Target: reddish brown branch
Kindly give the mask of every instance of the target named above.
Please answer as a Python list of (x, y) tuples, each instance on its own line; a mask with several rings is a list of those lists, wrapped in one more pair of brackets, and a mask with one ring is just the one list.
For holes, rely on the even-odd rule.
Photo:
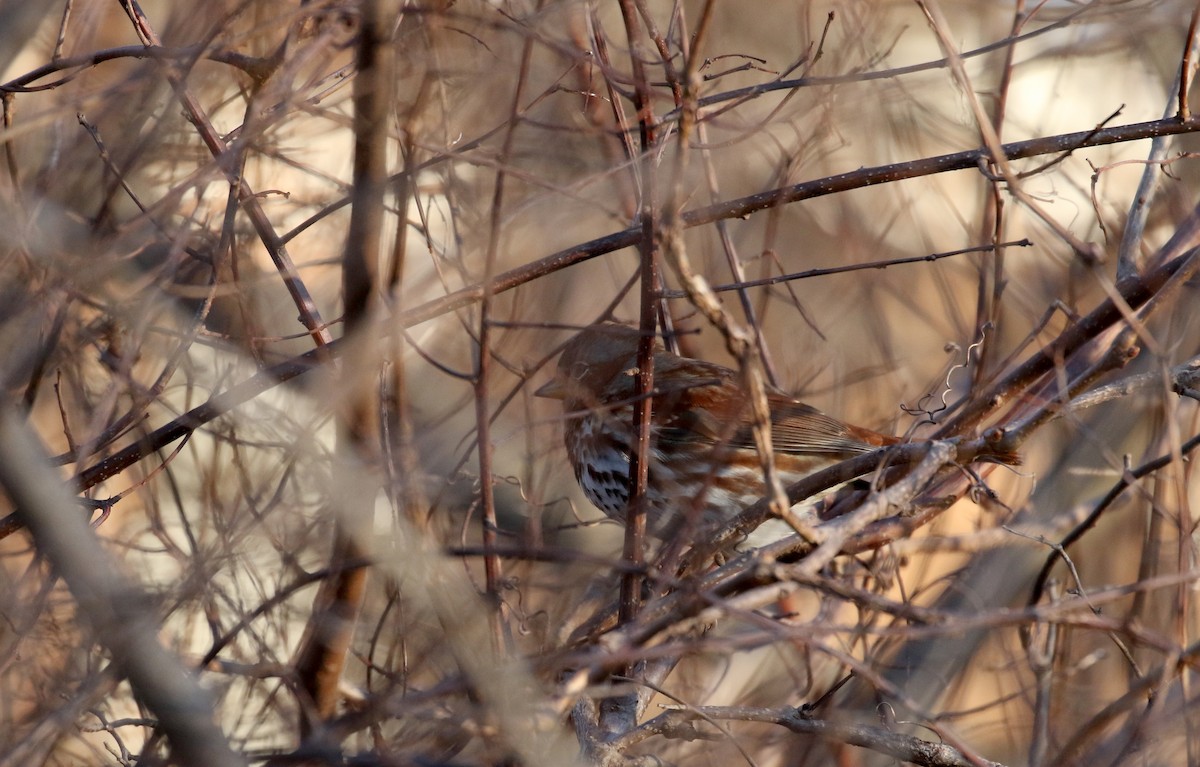
[[(971, 150), (849, 172), (788, 186), (685, 212), (682, 217), (684, 228), (692, 228), (723, 219), (741, 218), (782, 204), (820, 197), (859, 188), (958, 170), (975, 170), (991, 156), (985, 148)], [(1001, 148), (1010, 160), (1124, 142), (1200, 131), (1200, 120), (1183, 121), (1171, 118), (1162, 120), (1057, 135), (1006, 144)], [(493, 282), (495, 293), (503, 292), (564, 268), (638, 243), (643, 235), (639, 226), (632, 227), (588, 241), (498, 275)], [(398, 320), (409, 327), (479, 301), (482, 296), (482, 286), (476, 284), (400, 313)]]
[[(354, 200), (342, 268), (342, 288), (347, 337), (359, 342), (368, 322), (381, 246), (387, 173), (387, 148), (394, 76), (394, 53), (390, 33), (392, 14), (383, 0), (368, 0), (360, 4), (361, 16), (356, 57), (358, 71), (353, 83), (355, 149), (353, 170)], [(300, 686), (311, 702), (313, 714), (323, 722), (335, 714), (339, 705), (341, 680), (366, 591), (367, 567), (347, 564), (362, 561), (367, 552), (352, 532), (361, 520), (337, 518), (329, 566), (334, 575), (322, 583), (296, 656), (295, 671)], [(372, 419), (372, 397), (354, 384), (357, 373), (343, 370), (350, 399), (348, 411), (341, 414), (338, 449), (351, 454), (366, 454), (377, 441), (372, 435), (378, 430)], [(348, 514), (370, 516), (374, 493), (365, 492), (358, 498), (347, 500)], [(301, 734), (307, 734), (315, 724), (303, 718)]]
[[(165, 445), (202, 426), (274, 386), (309, 370), (324, 357), (310, 352), (278, 364), (214, 397), (130, 446), (82, 471), (76, 480), (82, 491), (126, 469)], [(685, 213), (682, 220), (687, 228), (710, 222), (721, 216), (739, 216), (783, 200), (806, 199), (875, 183), (881, 183), (948, 170), (971, 168), (986, 154), (983, 148), (916, 161), (876, 167), (807, 182)], [(1005, 151), (1011, 159), (1055, 151), (1199, 131), (1200, 121), (1182, 121), (1175, 118), (1005, 144)], [(559, 270), (640, 242), (642, 235), (641, 227), (633, 227), (585, 242), (496, 276), (491, 284), (495, 294), (507, 291)], [(484, 287), (475, 284), (397, 314), (394, 321), (406, 328), (480, 301)], [(1177, 259), (1140, 278), (1119, 281), (1118, 289), (1131, 307), (1141, 306), (1168, 279), (1185, 266), (1185, 259)], [(1083, 321), (1072, 326), (1055, 342), (1059, 348), (1076, 348), (1090, 339), (1101, 325), (1108, 326), (1119, 317), (1119, 311), (1109, 300)], [(1052, 363), (1054, 348), (1048, 346), (991, 389), (993, 395), (1011, 396), (1020, 380), (1043, 375)], [(942, 431), (959, 431), (980, 419), (997, 404), (981, 398), (972, 409)], [(0, 518), (0, 540), (20, 528), (16, 516)], [(324, 349), (335, 356), (340, 351), (341, 343), (337, 339)]]
[[(300, 276), (290, 255), (263, 208), (256, 194), (234, 170), (236, 166), (228, 155), (231, 149), (215, 128), (196, 96), (188, 86), (184, 77), (165, 64), (162, 70), (193, 125), (230, 183), (237, 189), (239, 201), (244, 208), (257, 234), (269, 253), (299, 313), (299, 317), (317, 345), (322, 346), (330, 342), (332, 338), (316, 304)], [(133, 23), (138, 35), (146, 46), (162, 47), (162, 42), (135, 0), (122, 0), (121, 4)]]

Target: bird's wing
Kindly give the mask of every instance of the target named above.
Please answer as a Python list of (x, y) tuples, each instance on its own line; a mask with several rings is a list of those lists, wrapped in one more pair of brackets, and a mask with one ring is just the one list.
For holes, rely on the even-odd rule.
[[(769, 396), (768, 400), (771, 411), (771, 436), (774, 449), (786, 453), (861, 454), (896, 441), (892, 438), (841, 422), (808, 405), (783, 396)], [(749, 446), (753, 446), (753, 436), (748, 418), (746, 423), (739, 431), (739, 437)]]
[[(733, 448), (754, 449), (753, 422), (748, 399), (738, 390), (734, 397), (728, 388), (691, 386), (683, 400), (660, 410), (660, 441), (669, 444), (697, 443), (720, 444)], [(810, 406), (782, 395), (768, 395), (768, 403), (771, 410), (771, 436), (774, 449), (782, 453), (850, 456), (896, 442), (893, 438), (843, 423)]]
[[(672, 358), (656, 369), (654, 407), (654, 419), (659, 428), (659, 441), (663, 444), (706, 444), (749, 449), (755, 449), (750, 402), (733, 371), (718, 365), (690, 359)], [(848, 457), (896, 442), (894, 438), (844, 423), (778, 390), (769, 390), (767, 396), (771, 414), (772, 442), (775, 450), (783, 453), (828, 455)]]

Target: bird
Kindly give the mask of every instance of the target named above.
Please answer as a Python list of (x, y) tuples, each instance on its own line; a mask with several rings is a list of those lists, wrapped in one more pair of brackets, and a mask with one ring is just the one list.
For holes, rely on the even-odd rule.
[[(718, 364), (672, 354), (656, 342), (646, 501), (647, 531), (662, 540), (678, 534), (685, 523), (697, 525), (696, 531), (713, 530), (767, 494), (763, 472), (753, 436), (753, 418), (740, 372)], [(587, 326), (564, 346), (553, 379), (535, 392), (537, 396), (561, 400), (564, 414), (564, 445), (577, 482), (587, 498), (607, 516), (623, 523), (629, 500), (629, 464), (637, 445), (632, 410), (637, 397), (639, 329), (608, 321)], [(844, 460), (900, 442), (898, 438), (843, 422), (768, 384), (766, 392), (776, 470), (785, 486)]]

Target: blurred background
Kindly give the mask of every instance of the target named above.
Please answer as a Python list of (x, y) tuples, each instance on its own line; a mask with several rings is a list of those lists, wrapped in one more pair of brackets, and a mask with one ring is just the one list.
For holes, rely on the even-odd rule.
[[(397, 2), (385, 19), (395, 76), (389, 81), (383, 231), (356, 335), (331, 358), (310, 355), (307, 374), (269, 386), (89, 488), (95, 529), (121, 570), (146, 590), (162, 639), (215, 695), (215, 722), (251, 761), (292, 753), (321, 720), (326, 744), (377, 765), (600, 762), (577, 706), (609, 696), (600, 637), (567, 638), (613, 599), (623, 534), (579, 493), (561, 445), (561, 407), (532, 393), (550, 378), (558, 346), (601, 315), (637, 321), (639, 250), (588, 245), (635, 225), (647, 189), (682, 211), (874, 167), (980, 148), (979, 108), (1003, 143), (1146, 122), (1177, 114), (1181, 66), (1191, 81), (1187, 2), (640, 2), (497, 2)], [(344, 334), (344, 260), (352, 212), (361, 6), (352, 2), (175, 2), (30, 4), (0, 1), (4, 172), (0, 174), (0, 369), (11, 406), (22, 410), (66, 480), (135, 445), (198, 404)], [(671, 710), (741, 706), (693, 737), (668, 729), (632, 729), (615, 752), (681, 764), (887, 764), (897, 757), (839, 736), (819, 738), (751, 719), (748, 706), (784, 712), (805, 704), (831, 723), (865, 723), (1005, 764), (1200, 764), (1195, 714), (1195, 492), (1183, 446), (1198, 432), (1195, 402), (1172, 393), (1170, 370), (1195, 358), (1200, 341), (1192, 282), (1165, 293), (1145, 322), (1136, 361), (1087, 384), (1130, 383), (1124, 390), (1032, 431), (1018, 469), (991, 467), (986, 484), (910, 537), (837, 562), (821, 574), (856, 595), (805, 583), (785, 620), (729, 605), (706, 631), (692, 632), (640, 723)], [(1171, 137), (1154, 165), (1148, 131), (1138, 139), (1013, 161), (1023, 200), (989, 168), (920, 173), (902, 182), (861, 184), (685, 230), (690, 265), (713, 285), (864, 264), (879, 266), (721, 293), (731, 318), (758, 329), (773, 382), (834, 416), (890, 434), (931, 437), (941, 402), (969, 401), (1107, 298), (1121, 266), (1146, 272), (1197, 202), (1192, 136)], [(0, 764), (153, 763), (171, 753), (33, 539), (17, 531), (0, 543)], [(333, 715), (307, 698), (300, 647), (324, 629), (318, 584), (339, 572), (330, 544), (345, 537), (371, 569), (352, 628)], [(1071, 552), (1075, 573), (1059, 565), (1041, 611), (1024, 610), (1035, 576), (1056, 543), (1109, 493), (1129, 468), (1174, 455), (1111, 505)], [(684, 297), (663, 301), (689, 355), (733, 365), (722, 338)], [(528, 276), (487, 303), (486, 369), (480, 386), (480, 302), (442, 299), (522, 267)], [(677, 89), (692, 55), (700, 118), (680, 159)], [(641, 155), (632, 59), (645, 65), (657, 142)], [(484, 488), (494, 494), (502, 573), (489, 572), (480, 553)], [(591, 247), (599, 255), (561, 269), (539, 258)], [(487, 413), (491, 477), (480, 477), (479, 412)], [(1071, 249), (1071, 238), (1098, 245), (1106, 262), (1093, 268)], [(961, 56), (963, 83), (946, 63), (938, 29)], [(1148, 206), (1144, 224), (1122, 245), (1138, 197)], [(936, 261), (885, 263), (974, 248)], [(1016, 416), (997, 409), (986, 423), (1012, 424)]]

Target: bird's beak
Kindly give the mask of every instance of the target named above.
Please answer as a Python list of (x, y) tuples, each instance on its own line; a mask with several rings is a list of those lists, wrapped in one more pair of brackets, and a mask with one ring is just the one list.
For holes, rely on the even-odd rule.
[(535, 396), (561, 400), (565, 399), (566, 391), (558, 379), (553, 379), (534, 392)]

